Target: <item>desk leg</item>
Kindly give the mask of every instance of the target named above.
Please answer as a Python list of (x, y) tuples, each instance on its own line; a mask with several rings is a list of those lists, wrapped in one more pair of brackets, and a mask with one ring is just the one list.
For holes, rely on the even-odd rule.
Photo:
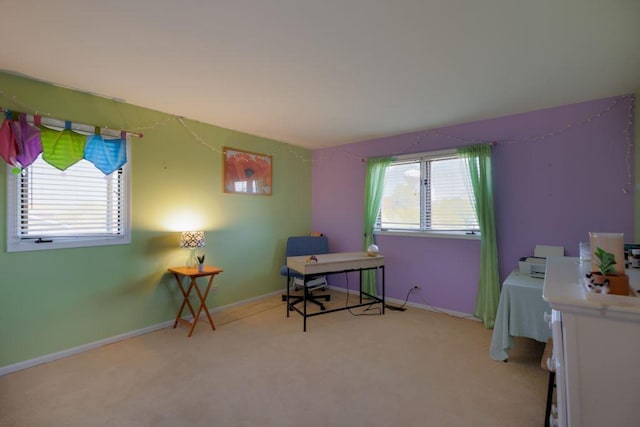
[(285, 304), (286, 310), (286, 314), (288, 318), (291, 315), (289, 314), (290, 308), (290, 271), (287, 267), (287, 280), (286, 285), (287, 289), (286, 296), (286, 306)]
[(303, 278), (303, 332), (306, 332), (307, 314), (307, 278), (305, 275)]
[(359, 303), (362, 304), (362, 271), (364, 270), (360, 269), (359, 272)]
[(178, 323), (186, 304), (192, 316), (196, 316), (194, 310), (189, 300), (189, 296), (193, 286), (193, 283), (191, 283), (186, 291), (185, 291), (181, 280), (179, 275), (174, 273), (174, 275), (178, 283), (181, 292), (183, 296), (183, 301), (178, 311), (177, 316), (174, 322), (173, 327), (175, 329)]
[(385, 269), (384, 264), (382, 267), (381, 265), (382, 279), (382, 314), (385, 314)]

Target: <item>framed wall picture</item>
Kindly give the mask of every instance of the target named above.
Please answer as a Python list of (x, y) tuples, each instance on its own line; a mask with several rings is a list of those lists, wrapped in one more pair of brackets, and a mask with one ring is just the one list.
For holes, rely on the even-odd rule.
[(272, 195), (272, 156), (244, 151), (228, 147), (224, 147), (223, 151), (224, 173), (224, 192), (229, 193), (233, 193), (259, 195)]

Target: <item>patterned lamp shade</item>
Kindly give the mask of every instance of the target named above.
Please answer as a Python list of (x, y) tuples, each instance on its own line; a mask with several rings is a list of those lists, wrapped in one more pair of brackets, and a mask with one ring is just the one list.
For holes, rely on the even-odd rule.
[(180, 240), (180, 248), (188, 248), (205, 247), (205, 238), (204, 231), (189, 231), (185, 232), (182, 232)]

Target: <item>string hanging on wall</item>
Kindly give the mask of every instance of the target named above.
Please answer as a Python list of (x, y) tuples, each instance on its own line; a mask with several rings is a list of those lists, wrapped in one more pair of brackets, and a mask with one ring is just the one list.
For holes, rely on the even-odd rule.
[[(634, 95), (623, 95), (613, 98), (605, 108), (574, 123), (569, 123), (563, 127), (550, 131), (525, 137), (513, 138), (500, 141), (491, 141), (495, 144), (532, 143), (555, 137), (568, 131), (586, 126), (598, 120), (622, 103), (627, 100), (628, 110), (627, 125), (624, 133), (627, 145), (626, 163), (628, 180), (623, 187), (623, 192), (627, 193), (632, 186), (632, 169), (631, 156), (633, 148), (633, 142), (631, 138), (631, 127), (633, 123), (633, 113)], [(358, 161), (367, 160), (362, 155), (353, 152), (344, 146), (334, 147), (330, 149), (323, 149), (315, 159), (307, 158), (289, 144), (281, 143), (283, 147), (267, 154), (274, 155), (278, 152), (287, 152), (296, 159), (304, 163), (322, 162), (333, 159), (335, 155), (351, 158)], [(416, 152), (419, 146), (428, 141), (432, 137), (441, 137), (454, 140), (463, 145), (489, 142), (485, 139), (479, 138), (463, 137), (436, 129), (429, 129), (415, 136), (415, 140), (406, 147), (389, 155), (396, 156)], [(184, 118), (174, 115), (168, 115), (163, 119), (150, 124), (133, 127), (131, 132), (135, 131), (156, 129), (174, 120), (180, 124), (195, 141), (213, 152), (222, 154), (222, 147), (208, 142), (190, 127), (187, 124)], [(9, 99), (26, 110), (35, 111), (40, 114), (51, 117), (50, 113), (41, 113), (37, 109), (29, 108), (14, 96), (10, 97), (0, 89), (0, 96)]]
[(176, 118), (178, 122), (194, 139), (207, 148), (214, 152), (221, 154), (223, 154), (223, 150), (220, 149), (209, 144), (201, 137), (194, 131), (187, 126), (184, 122), (184, 118), (177, 116)]
[[(186, 124), (184, 118), (177, 116), (176, 117), (177, 120), (184, 129), (198, 142), (205, 147), (209, 149), (214, 152), (222, 154), (223, 150), (208, 143), (198, 134)], [(311, 159), (306, 158), (289, 146), (289, 144), (281, 143), (289, 148), (289, 152), (292, 156), (300, 161), (305, 162), (312, 162)], [(275, 152), (270, 152), (265, 154), (275, 155)]]
[[(217, 147), (208, 143), (199, 135), (185, 123), (185, 119), (179, 116), (168, 114), (163, 119), (152, 123), (133, 127), (128, 131), (124, 131), (135, 136), (143, 137), (143, 134), (139, 131), (154, 130), (165, 126), (170, 122), (174, 121), (180, 124), (191, 136), (194, 140), (215, 153), (222, 153), (222, 147)], [(0, 90), (0, 97), (9, 100), (13, 104), (18, 105), (23, 111), (32, 111), (34, 116), (41, 116), (56, 120), (53, 114), (41, 110), (37, 108), (33, 108), (22, 102), (14, 95), (7, 95), (4, 90)], [(312, 162), (290, 146), (290, 144), (282, 143), (287, 147), (287, 151), (296, 159), (305, 163)], [(111, 129), (106, 125), (100, 127), (105, 130)], [(85, 125), (77, 125), (80, 126), (77, 130), (86, 131), (80, 127)], [(120, 102), (116, 102), (116, 107), (122, 104)], [(272, 155), (275, 153), (267, 153)]]
[(631, 128), (633, 124), (634, 118), (634, 106), (633, 99), (630, 99), (628, 104), (627, 119), (627, 125), (624, 132), (627, 144), (626, 160), (627, 170), (627, 183), (623, 187), (622, 191), (626, 194), (633, 188), (632, 177), (632, 166), (631, 159), (633, 147), (633, 142), (631, 136)]
[[(65, 119), (61, 119), (50, 113), (44, 112), (40, 110), (31, 108), (17, 99), (15, 95), (10, 97), (2, 90), (0, 90), (0, 97), (4, 98), (19, 106), (22, 112), (29, 113), (27, 117), (29, 122), (33, 123), (34, 117), (38, 116), (42, 118), (47, 118), (41, 123), (54, 128), (64, 128), (67, 123), (71, 123), (71, 130), (87, 133), (96, 128), (100, 128), (106, 135), (109, 134), (118, 135), (123, 132), (132, 136), (140, 138), (144, 136), (142, 133), (132, 130), (116, 129), (112, 129), (107, 126), (90, 125), (79, 123)], [(0, 106), (0, 112), (6, 111), (10, 110)]]
[[(421, 145), (427, 142), (432, 137), (441, 137), (453, 140), (457, 142), (462, 146), (466, 145), (491, 142), (497, 145), (519, 143), (526, 143), (537, 142), (558, 136), (566, 132), (580, 128), (595, 122), (618, 106), (627, 101), (628, 111), (627, 129), (625, 132), (628, 152), (626, 160), (629, 178), (629, 182), (625, 186), (623, 191), (627, 192), (626, 186), (631, 185), (631, 152), (633, 145), (631, 138), (630, 128), (633, 124), (633, 115), (634, 95), (622, 95), (612, 99), (606, 107), (574, 123), (569, 123), (564, 126), (551, 131), (519, 138), (512, 138), (500, 141), (489, 141), (485, 138), (471, 137), (463, 137), (437, 129), (429, 129), (417, 134), (412, 142), (404, 148), (388, 154), (392, 156), (398, 156), (418, 152)], [(322, 156), (313, 161), (324, 161), (332, 159), (335, 154), (346, 154), (347, 156), (359, 161), (367, 161), (363, 156), (350, 152), (342, 147), (338, 147), (334, 150), (323, 152)]]
[[(508, 144), (517, 143), (534, 142), (554, 137), (573, 129), (582, 127), (595, 121), (611, 111), (623, 101), (628, 101), (629, 110), (632, 114), (633, 101), (634, 97), (631, 95), (625, 95), (613, 98), (607, 107), (575, 123), (569, 123), (565, 126), (549, 132), (524, 137), (507, 139), (503, 141), (494, 141), (498, 144)], [(412, 148), (422, 142), (428, 135), (434, 135), (452, 139), (464, 145), (471, 144), (475, 144), (487, 142), (486, 139), (460, 137), (437, 129), (431, 129), (422, 134), (416, 136), (416, 141), (409, 146), (394, 155), (409, 154)], [(632, 123), (633, 117), (629, 117), (630, 123)]]
[(170, 121), (177, 121), (178, 117), (176, 116), (171, 115), (167, 115), (164, 119), (160, 120), (157, 121), (151, 124), (134, 127), (131, 128), (132, 131), (136, 131), (153, 130), (157, 129), (161, 127), (165, 127)]

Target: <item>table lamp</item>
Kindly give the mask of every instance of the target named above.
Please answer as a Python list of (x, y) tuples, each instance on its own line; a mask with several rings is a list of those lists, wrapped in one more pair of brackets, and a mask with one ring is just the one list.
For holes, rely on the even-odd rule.
[(205, 247), (205, 238), (204, 231), (186, 231), (181, 233), (180, 244), (180, 248), (186, 248), (190, 249), (189, 257), (186, 264), (187, 268), (195, 268), (197, 265), (197, 263), (195, 251), (197, 247)]

